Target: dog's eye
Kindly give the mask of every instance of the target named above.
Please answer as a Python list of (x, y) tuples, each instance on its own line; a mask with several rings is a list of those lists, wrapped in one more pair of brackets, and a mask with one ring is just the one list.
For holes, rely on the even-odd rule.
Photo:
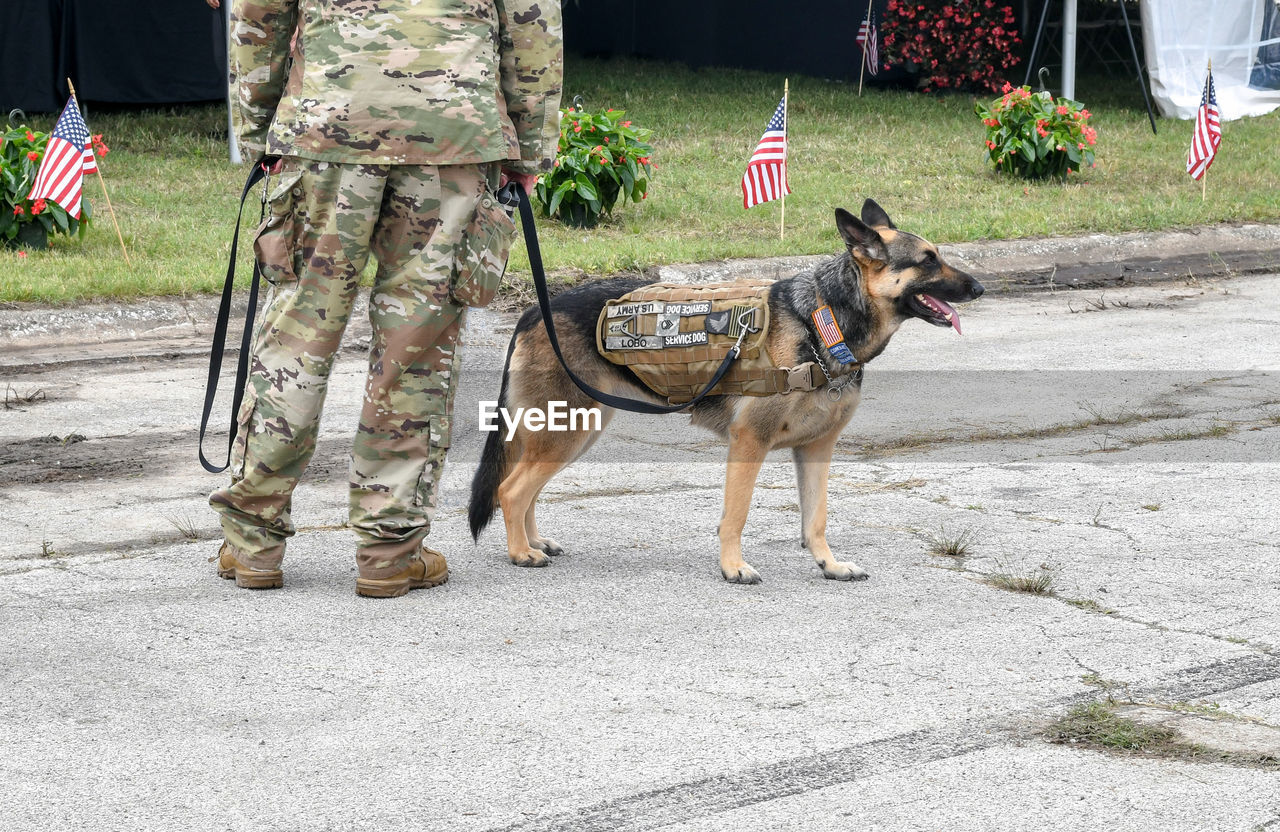
[(920, 261), (915, 266), (916, 268), (927, 269), (937, 266), (938, 262), (936, 253), (932, 251), (926, 251)]

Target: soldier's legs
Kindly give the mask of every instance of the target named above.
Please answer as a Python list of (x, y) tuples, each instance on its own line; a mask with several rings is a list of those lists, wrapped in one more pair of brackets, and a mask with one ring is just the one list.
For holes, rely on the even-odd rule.
[(220, 514), (225, 538), (239, 561), (254, 569), (278, 569), (286, 541), (295, 531), (290, 515), (291, 494), (315, 450), (317, 429), (330, 371), (357, 292), (360, 273), (367, 261), (370, 239), (382, 202), (388, 167), (338, 164), (289, 159), (272, 194), (270, 220), (254, 244), (272, 290), (255, 342), (233, 455), (231, 485), (212, 493), (210, 503)]
[(420, 548), (436, 511), (438, 485), (450, 439), (452, 405), (459, 364), (457, 346), (466, 308), (450, 299), (448, 285), (463, 230), (473, 215), (489, 175), (496, 175), (495, 165), (454, 165), (437, 167), (393, 166), (382, 213), (370, 243), (380, 263), (369, 304), (373, 332), (365, 400), (350, 466), (350, 521), (358, 536), (357, 562), (361, 576), (378, 579), (400, 572)]

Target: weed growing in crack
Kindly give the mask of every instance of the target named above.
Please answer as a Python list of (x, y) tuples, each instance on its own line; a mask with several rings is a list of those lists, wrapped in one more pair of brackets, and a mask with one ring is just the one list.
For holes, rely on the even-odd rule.
[(1113, 705), (1099, 702), (1076, 706), (1064, 717), (1051, 726), (1047, 735), (1051, 742), (1089, 745), (1109, 749), (1117, 749), (1129, 751), (1151, 751), (1168, 746), (1176, 742), (1179, 734), (1168, 728), (1141, 724), (1117, 714)]
[(967, 556), (975, 540), (975, 536), (972, 528), (967, 528), (955, 535), (948, 535), (944, 527), (941, 527), (937, 535), (926, 534), (930, 554), (943, 557), (962, 558)]
[[(1124, 754), (1219, 763), (1268, 771), (1280, 771), (1280, 757), (1270, 751), (1250, 752), (1221, 750), (1188, 741), (1178, 730), (1167, 726), (1147, 724), (1127, 717), (1118, 712), (1121, 703), (1109, 698), (1105, 701), (1077, 706), (1046, 729), (1045, 736), (1049, 742)], [(1221, 711), (1216, 704), (1205, 705), (1174, 703), (1144, 705), (1150, 708), (1205, 717), (1214, 720), (1237, 721), (1243, 718)]]
[(1151, 438), (1148, 442), (1161, 442), (1188, 441), (1207, 438), (1220, 438), (1236, 433), (1236, 426), (1220, 423), (1216, 423), (1206, 428), (1187, 428), (1179, 430), (1167, 429), (1163, 430), (1159, 436)]
[(24, 404), (30, 404), (40, 401), (46, 401), (47, 397), (43, 389), (39, 389), (23, 394), (19, 393), (10, 385), (6, 384), (3, 406), (3, 410), (17, 409)]
[(194, 541), (199, 539), (199, 532), (195, 522), (191, 519), (189, 515), (185, 514), (180, 518), (173, 516), (167, 516), (166, 520), (179, 531), (183, 538)]
[(1161, 504), (1157, 503), (1153, 503), (1151, 504), (1146, 504), (1142, 505), (1142, 508), (1148, 511), (1154, 512), (1162, 510)]
[(984, 581), (990, 585), (1008, 591), (1036, 595), (1053, 595), (1054, 573), (1045, 564), (1036, 569), (1014, 568), (1003, 562), (998, 562), (999, 571), (985, 576)]
[(1071, 598), (1069, 599), (1064, 599), (1067, 604), (1082, 610), (1104, 615), (1113, 615), (1117, 614), (1115, 610), (1105, 606), (1093, 599), (1081, 598)]

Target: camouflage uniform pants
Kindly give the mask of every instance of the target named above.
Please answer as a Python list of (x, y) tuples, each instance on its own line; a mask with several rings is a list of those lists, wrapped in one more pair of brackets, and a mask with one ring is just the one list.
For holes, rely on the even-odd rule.
[(498, 165), (404, 166), (342, 164), (288, 158), (270, 198), (270, 214), (254, 245), (272, 290), (255, 343), (232, 461), (232, 483), (210, 495), (227, 539), (243, 562), (257, 568), (278, 568), (294, 527), (290, 514), (291, 495), (313, 453), (328, 379), (370, 252), (379, 264), (369, 302), (372, 339), (363, 407), (350, 462), (350, 523), (358, 535), (357, 566), (364, 577), (385, 577), (402, 569), (424, 540), (436, 507), (436, 492), (449, 442), (452, 403), (458, 369), (457, 345), (466, 309), (450, 298), (449, 285), (459, 240)]

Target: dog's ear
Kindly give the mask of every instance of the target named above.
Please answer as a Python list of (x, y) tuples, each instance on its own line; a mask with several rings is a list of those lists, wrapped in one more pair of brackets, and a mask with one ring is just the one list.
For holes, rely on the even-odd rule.
[(877, 232), (862, 221), (843, 209), (837, 208), (835, 214), (837, 227), (852, 256), (861, 261), (887, 263), (889, 258), (886, 246)]
[(896, 227), (885, 211), (873, 200), (868, 198), (864, 203), (861, 212), (861, 216), (862, 220), (865, 224), (874, 228), (885, 228), (896, 229)]

